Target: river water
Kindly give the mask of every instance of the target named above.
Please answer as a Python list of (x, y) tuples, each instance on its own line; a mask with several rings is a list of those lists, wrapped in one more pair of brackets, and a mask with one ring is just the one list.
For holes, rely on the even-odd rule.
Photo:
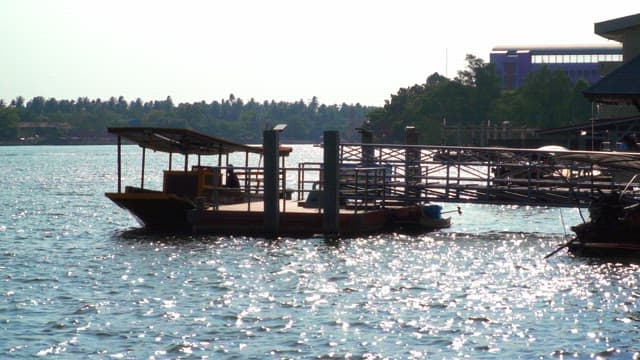
[[(569, 226), (581, 222), (578, 210), (513, 206), (461, 205), (463, 215), (453, 215), (453, 226), (443, 231), (416, 235), (387, 234), (326, 243), (323, 238), (267, 240), (259, 238), (144, 234), (135, 221), (103, 195), (116, 187), (116, 146), (43, 146), (39, 147), (1, 147), (0, 210), (0, 352), (3, 358), (104, 358), (127, 359), (218, 358), (238, 359), (293, 358), (419, 359), (424, 358), (601, 358), (628, 359), (640, 357), (640, 267), (634, 263), (573, 258), (563, 251), (546, 260), (542, 259), (570, 234)], [(123, 156), (125, 184), (138, 181), (140, 150), (126, 145)], [(149, 154), (145, 186), (157, 185), (167, 158)], [(320, 149), (298, 144), (288, 162), (321, 160)], [(443, 204), (445, 210), (456, 209), (454, 204)]]

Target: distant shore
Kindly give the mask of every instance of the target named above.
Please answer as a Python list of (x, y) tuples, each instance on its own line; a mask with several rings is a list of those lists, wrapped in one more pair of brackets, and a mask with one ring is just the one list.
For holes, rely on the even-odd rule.
[[(99, 137), (101, 138), (53, 139), (28, 139), (12, 141), (0, 141), (0, 146), (49, 146), (58, 145), (62, 146), (69, 145), (116, 145), (117, 142), (116, 137)], [(281, 144), (290, 145), (302, 145), (307, 144), (311, 145), (317, 143), (309, 140), (291, 140), (285, 139), (280, 141)], [(262, 144), (251, 144), (259, 146)]]
[(111, 137), (105, 137), (103, 138), (76, 138), (70, 139), (66, 138), (50, 139), (26, 139), (11, 141), (0, 141), (0, 146), (23, 146), (46, 145), (107, 145), (116, 144), (116, 139)]

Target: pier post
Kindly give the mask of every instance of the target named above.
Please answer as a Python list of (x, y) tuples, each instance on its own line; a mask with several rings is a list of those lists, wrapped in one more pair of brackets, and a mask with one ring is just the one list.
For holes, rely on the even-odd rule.
[(323, 135), (324, 142), (323, 151), (324, 168), (323, 191), (323, 228), (325, 236), (330, 237), (334, 237), (338, 235), (340, 231), (339, 226), (339, 166), (338, 162), (339, 140), (339, 131), (325, 131)]
[(121, 181), (122, 176), (121, 163), (121, 137), (122, 136), (118, 135), (117, 140), (117, 172), (118, 182), (117, 187), (118, 193), (121, 193), (121, 185), (122, 179)]
[[(419, 149), (407, 146), (405, 152), (405, 197), (407, 203), (415, 203), (419, 196), (419, 190), (414, 186), (420, 182), (420, 151)], [(405, 144), (408, 145), (413, 146), (418, 144), (418, 132), (414, 126), (407, 126), (405, 129)]]
[(279, 139), (279, 133), (275, 130), (264, 130), (263, 135), (264, 165), (264, 229), (265, 237), (270, 238), (276, 238), (279, 230), (279, 210), (278, 187), (279, 183), (278, 179), (279, 169), (278, 157)]
[(361, 136), (361, 141), (362, 163), (366, 166), (371, 166), (374, 162), (374, 148), (370, 145), (373, 144), (373, 134), (371, 130), (364, 128), (359, 128), (357, 129)]

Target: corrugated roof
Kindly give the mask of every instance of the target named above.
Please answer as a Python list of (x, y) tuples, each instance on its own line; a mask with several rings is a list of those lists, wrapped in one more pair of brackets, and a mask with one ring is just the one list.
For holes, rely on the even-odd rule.
[(567, 153), (559, 154), (554, 157), (554, 161), (571, 161), (584, 162), (608, 168), (627, 170), (636, 171), (640, 171), (640, 153), (607, 152), (576, 152), (574, 153)]
[(528, 45), (524, 44), (504, 45), (495, 46), (491, 51), (495, 53), (506, 52), (529, 51), (533, 54), (622, 54), (622, 45), (619, 43), (610, 42), (612, 43), (592, 44), (576, 44), (554, 45)]
[(624, 39), (625, 32), (640, 28), (640, 13), (596, 23), (594, 25), (594, 32), (599, 35), (609, 39), (622, 42)]
[[(158, 151), (170, 153), (208, 155), (227, 154), (236, 152), (263, 153), (262, 147), (252, 146), (236, 143), (220, 138), (187, 129), (175, 128), (141, 127), (113, 127), (108, 129), (108, 132), (122, 137), (129, 140), (142, 147)], [(289, 153), (291, 148), (280, 148), (281, 155), (285, 155)]]

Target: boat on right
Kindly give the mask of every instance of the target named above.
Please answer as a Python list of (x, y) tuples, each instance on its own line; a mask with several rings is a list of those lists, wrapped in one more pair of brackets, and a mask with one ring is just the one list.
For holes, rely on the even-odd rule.
[(567, 244), (568, 252), (578, 256), (607, 258), (614, 257), (626, 258), (631, 257), (640, 258), (640, 201), (633, 196), (625, 195), (625, 193), (612, 192), (607, 194), (601, 193), (594, 199), (589, 207), (590, 220), (570, 228), (577, 235)]
[(555, 160), (587, 162), (595, 166), (610, 168), (614, 170), (614, 177), (626, 179), (626, 185), (622, 188), (604, 190), (596, 187), (588, 208), (589, 220), (571, 227), (576, 236), (548, 256), (553, 254), (566, 247), (570, 253), (577, 256), (605, 258), (640, 258), (640, 153), (600, 152), (593, 152), (580, 154), (569, 154), (558, 156)]

